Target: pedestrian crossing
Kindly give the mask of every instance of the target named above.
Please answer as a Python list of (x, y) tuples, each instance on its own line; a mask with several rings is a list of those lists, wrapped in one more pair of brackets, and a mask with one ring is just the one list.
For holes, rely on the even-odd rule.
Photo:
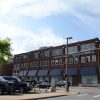
[(94, 98), (100, 98), (100, 94), (96, 95), (92, 95), (86, 94), (78, 94), (77, 96), (81, 97), (84, 96), (88, 96), (88, 95)]

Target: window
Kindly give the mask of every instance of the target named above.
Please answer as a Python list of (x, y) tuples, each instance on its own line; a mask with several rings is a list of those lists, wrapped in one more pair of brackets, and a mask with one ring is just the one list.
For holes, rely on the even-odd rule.
[(73, 58), (69, 58), (69, 64), (73, 64)]
[(74, 62), (75, 64), (78, 63), (78, 57), (74, 57)]
[[(68, 54), (77, 53), (78, 51), (77, 46), (71, 46), (73, 47), (68, 47)], [(65, 54), (67, 54), (67, 48), (65, 48)]]
[(51, 65), (54, 65), (54, 60), (51, 60)]
[(40, 58), (44, 58), (45, 54), (44, 56), (44, 52), (41, 52), (40, 54)]
[(90, 62), (90, 56), (86, 56), (85, 61), (86, 62)]
[(55, 60), (55, 65), (58, 65), (58, 60)]
[(83, 76), (82, 75), (82, 79), (81, 77), (82, 81), (81, 79), (82, 83), (87, 84), (97, 84), (98, 83), (97, 78), (97, 77), (98, 76), (94, 75), (85, 76), (87, 75)]
[(24, 63), (23, 66), (23, 68), (28, 68), (29, 67), (29, 63)]
[(96, 55), (92, 55), (92, 62), (96, 62)]
[(49, 61), (47, 61), (47, 66), (49, 66)]
[(49, 66), (49, 61), (43, 61), (43, 66)]
[(34, 55), (34, 59), (35, 57), (37, 60), (38, 56), (38, 53), (35, 53)]
[(85, 63), (90, 62), (90, 56), (85, 56), (81, 57), (81, 63)]
[(32, 62), (34, 63), (30, 63), (30, 67), (38, 67), (39, 66), (38, 62)]
[(41, 52), (40, 55), (41, 58), (48, 57), (49, 57), (50, 53), (49, 51), (43, 51), (45, 52)]
[(62, 49), (63, 48), (59, 49), (52, 50), (52, 56), (55, 56), (62, 55)]
[(81, 45), (81, 51), (89, 50), (94, 49), (95, 49), (95, 43), (87, 43), (89, 44), (85, 44)]
[(18, 69), (16, 72), (19, 73)]
[(33, 63), (30, 63), (30, 67), (33, 67)]
[(85, 57), (81, 57), (81, 63), (85, 63)]
[(44, 60), (43, 62), (43, 66), (47, 65), (46, 64)]
[(59, 65), (62, 65), (62, 59), (59, 59)]
[(34, 59), (35, 57), (33, 53), (31, 55), (31, 59)]
[(34, 62), (33, 65), (34, 67), (38, 67), (39, 65), (39, 63), (38, 62)]
[(49, 51), (45, 51), (44, 53), (45, 57), (49, 57), (50, 53)]

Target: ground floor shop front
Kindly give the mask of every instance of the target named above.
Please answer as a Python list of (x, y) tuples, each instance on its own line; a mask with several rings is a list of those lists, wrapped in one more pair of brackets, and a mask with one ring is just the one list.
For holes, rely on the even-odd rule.
[[(77, 67), (73, 68), (71, 66), (68, 70), (67, 76), (69, 81), (71, 84), (71, 85), (76, 86), (80, 84), (98, 84), (98, 79), (97, 68), (94, 66), (88, 67), (84, 66), (86, 67), (83, 67), (79, 69)], [(57, 82), (62, 80), (66, 80), (65, 76), (66, 72), (65, 69), (53, 69), (49, 70), (33, 70), (26, 72), (27, 71), (23, 72), (24, 71), (20, 72), (19, 77), (23, 77), (28, 80), (34, 80), (38, 81), (47, 80), (48, 82), (52, 82), (50, 81), (55, 80)]]

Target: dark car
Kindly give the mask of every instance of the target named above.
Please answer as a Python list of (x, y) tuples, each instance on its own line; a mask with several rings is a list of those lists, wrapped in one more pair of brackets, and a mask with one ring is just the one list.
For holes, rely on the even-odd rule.
[(21, 93), (27, 92), (32, 90), (33, 88), (29, 83), (21, 81), (20, 79), (14, 76), (3, 76), (4, 79), (14, 82), (15, 88), (15, 90), (20, 92)]
[(40, 88), (44, 89), (48, 89), (52, 86), (48, 83), (50, 82), (44, 81), (40, 81), (37, 83), (37, 87)]
[(57, 82), (56, 83), (56, 87), (60, 87), (65, 86), (66, 82), (67, 81), (59, 81)]
[(5, 80), (1, 75), (0, 77), (0, 93), (3, 94), (6, 92), (11, 94), (14, 90), (14, 82), (9, 81)]
[(27, 80), (29, 81), (25, 81), (27, 82), (33, 86), (34, 88), (37, 84), (37, 81), (33, 80)]

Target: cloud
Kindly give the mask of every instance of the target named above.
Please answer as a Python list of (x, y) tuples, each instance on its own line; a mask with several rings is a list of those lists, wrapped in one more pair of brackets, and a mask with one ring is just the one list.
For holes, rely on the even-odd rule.
[[(26, 52), (26, 51), (31, 50), (37, 49), (42, 46), (52, 46), (59, 45), (64, 43), (64, 39), (60, 36), (53, 32), (52, 28), (46, 27), (42, 29), (40, 26), (38, 31), (27, 31), (25, 28), (24, 30), (20, 28), (19, 30), (18, 26), (14, 26), (14, 24), (14, 20), (16, 20), (18, 23), (19, 25), (20, 18), (27, 16), (29, 16), (33, 18), (35, 20), (41, 19), (46, 17), (51, 16), (57, 15), (65, 13), (66, 14), (70, 14), (75, 17), (83, 23), (87, 24), (88, 25), (93, 25), (99, 29), (100, 23), (100, 10), (99, 12), (100, 6), (100, 1), (98, 0), (59, 0), (4, 0), (0, 1), (0, 37), (5, 37), (7, 36), (11, 38), (12, 42), (12, 48), (14, 48), (13, 54), (17, 53)], [(8, 23), (9, 21), (8, 21), (6, 20), (10, 20), (13, 24), (12, 23)]]
[(30, 16), (34, 19), (39, 19), (49, 16), (57, 15), (59, 14), (66, 13), (70, 14), (75, 17), (83, 23), (84, 23), (91, 26), (92, 25), (96, 24), (98, 27), (98, 23), (100, 23), (100, 10), (99, 12), (100, 6), (100, 1), (98, 0), (93, 1), (95, 0), (3, 0), (0, 4), (0, 15), (4, 16), (3, 17), (7, 15), (8, 19), (10, 17), (13, 21), (13, 18), (17, 18), (16, 17), (20, 18), (20, 16)]
[(61, 2), (60, 0), (9, 0), (7, 1), (6, 1), (1, 4), (1, 8), (0, 11), (2, 15), (11, 14), (13, 16), (18, 16), (22, 15), (27, 16), (31, 16), (35, 19), (42, 18), (48, 16), (49, 16), (61, 13), (66, 10), (67, 6), (63, 3), (65, 2)]
[(47, 28), (46, 28), (38, 30), (38, 32), (25, 31), (24, 29), (24, 31), (16, 28), (10, 25), (10, 26), (6, 24), (2, 23), (0, 23), (0, 34), (1, 38), (6, 38), (7, 36), (11, 39), (12, 45), (11, 44), (12, 48), (13, 50), (14, 48), (13, 54), (19, 53), (26, 52), (38, 49), (42, 46), (54, 46), (59, 45), (64, 43), (64, 39), (61, 37), (56, 35), (52, 30), (53, 29)]
[(38, 19), (43, 18), (49, 16), (65, 13), (67, 13), (71, 14), (77, 18), (81, 21), (85, 23), (88, 21), (88, 23), (97, 22), (99, 20), (100, 22), (100, 10), (99, 12), (100, 6), (100, 1), (98, 0), (73, 0), (75, 1), (71, 0), (3, 0), (5, 1), (0, 4), (0, 11), (1, 15), (7, 15), (7, 14), (12, 16), (15, 17), (20, 17), (21, 15), (24, 16), (30, 16), (34, 18), (32, 19)]
[(85, 23), (85, 24), (90, 26), (93, 25), (97, 25), (97, 27), (99, 22), (100, 24), (100, 10), (99, 12), (100, 6), (100, 1), (98, 0), (93, 1), (95, 0), (73, 0), (75, 1), (70, 0), (69, 2), (67, 1), (65, 2), (69, 4), (67, 5), (71, 5), (70, 6), (69, 10), (66, 10), (73, 16), (74, 16), (83, 23)]

